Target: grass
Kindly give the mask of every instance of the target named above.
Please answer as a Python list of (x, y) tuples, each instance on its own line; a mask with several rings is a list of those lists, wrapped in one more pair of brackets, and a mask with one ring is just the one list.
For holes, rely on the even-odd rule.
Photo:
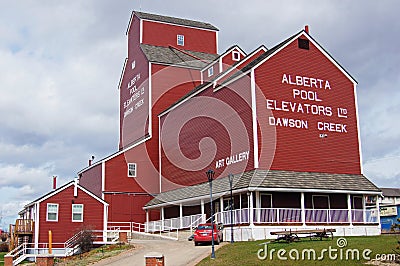
[(0, 252), (0, 266), (3, 266), (4, 265), (3, 260), (4, 262), (4, 255), (8, 254), (5, 252)]
[[(257, 255), (258, 250), (264, 248), (264, 243), (268, 240), (249, 242), (237, 242), (233, 244), (229, 244), (225, 245), (216, 251), (216, 258), (212, 260), (208, 257), (202, 260), (198, 265), (264, 265), (359, 265), (368, 261), (362, 258), (362, 253), (365, 249), (369, 249), (373, 252), (368, 256), (373, 259), (378, 254), (389, 254), (400, 253), (400, 249), (396, 249), (397, 242), (400, 238), (400, 235), (380, 235), (382, 236), (359, 237), (346, 237), (347, 243), (347, 247), (339, 248), (337, 244), (338, 236), (333, 239), (316, 240), (302, 239), (298, 242), (288, 243), (278, 242), (268, 244), (268, 257), (264, 260), (260, 260)], [(328, 252), (323, 253), (322, 260), (308, 259), (308, 255), (305, 251), (305, 259), (302, 261), (302, 253), (304, 249), (313, 249), (316, 253), (316, 259), (320, 256), (323, 249), (329, 250), (329, 246), (333, 249), (337, 249), (336, 253), (332, 250), (332, 256), (338, 253), (338, 259), (334, 260), (330, 259)], [(346, 251), (350, 249), (353, 250), (358, 248), (359, 252), (360, 260), (352, 259), (351, 253), (348, 257), (351, 260), (346, 260)], [(289, 251), (293, 249), (299, 250), (299, 260), (294, 260), (289, 257)], [(286, 253), (282, 255), (288, 259), (279, 261), (277, 253), (279, 249), (284, 249)], [(269, 256), (272, 249), (276, 250), (273, 254), (272, 261)], [(340, 252), (343, 252), (342, 261), (340, 258)], [(291, 255), (295, 256), (295, 251), (292, 251)], [(400, 255), (396, 257), (400, 260)]]
[[(126, 250), (134, 248), (133, 245), (118, 244), (116, 245), (112, 245), (104, 246), (94, 249), (89, 252), (79, 255), (77, 255), (65, 258), (55, 258), (56, 265), (69, 266), (79, 266), (88, 265), (99, 261), (103, 259), (117, 255)], [(0, 252), (0, 266), (3, 266), (4, 256), (8, 252)], [(26, 261), (24, 261), (24, 263), (33, 264)]]
[(118, 255), (124, 251), (134, 248), (134, 245), (117, 244), (113, 245), (104, 246), (94, 249), (89, 252), (79, 255), (77, 255), (65, 258), (55, 258), (55, 265), (70, 266), (80, 266), (92, 264), (106, 258)]

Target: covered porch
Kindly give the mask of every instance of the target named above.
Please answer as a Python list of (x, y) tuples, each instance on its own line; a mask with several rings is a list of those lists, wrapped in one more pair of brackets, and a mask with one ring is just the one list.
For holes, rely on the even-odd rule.
[[(337, 175), (318, 173), (301, 173), (300, 178), (297, 172), (277, 171), (262, 171), (258, 170), (234, 176), (233, 200), (230, 199), (230, 187), (227, 178), (221, 178), (213, 181), (213, 198), (214, 222), (225, 225), (227, 230), (233, 225), (237, 231), (241, 228), (246, 228), (253, 231), (257, 228), (271, 229), (275, 228), (288, 229), (297, 227), (306, 228), (338, 227), (349, 228), (357, 227), (364, 228), (368, 227), (379, 228), (378, 198), (380, 194), (379, 190), (363, 176)], [(156, 209), (160, 214), (160, 219), (155, 221), (146, 220), (146, 230), (153, 232), (167, 228), (180, 229), (189, 229), (195, 227), (200, 223), (210, 222), (210, 192), (208, 182), (198, 185), (167, 192), (160, 194), (146, 205), (145, 209), (148, 213)], [(319, 188), (317, 182), (311, 182), (316, 177), (320, 183), (328, 180), (337, 189)], [(286, 183), (282, 182), (287, 177), (297, 178), (297, 182)], [(358, 182), (352, 189), (347, 187), (353, 182)], [(345, 177), (347, 177), (346, 183), (339, 186)], [(292, 187), (297, 184), (302, 183), (301, 187)], [(262, 179), (268, 179), (269, 185)], [(276, 187), (274, 181), (281, 186)], [(344, 185), (348, 189), (341, 189)], [(342, 230), (337, 230), (339, 235)], [(356, 176), (359, 180), (355, 181)]]

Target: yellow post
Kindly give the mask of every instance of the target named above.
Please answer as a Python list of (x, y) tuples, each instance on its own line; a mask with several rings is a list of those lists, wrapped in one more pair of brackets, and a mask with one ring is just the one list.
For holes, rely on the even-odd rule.
[(50, 230), (48, 231), (49, 237), (49, 245), (48, 250), (49, 254), (52, 254), (52, 231)]

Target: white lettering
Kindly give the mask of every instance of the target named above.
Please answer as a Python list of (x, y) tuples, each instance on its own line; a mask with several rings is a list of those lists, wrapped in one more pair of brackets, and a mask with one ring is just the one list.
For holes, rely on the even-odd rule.
[(285, 127), (303, 129), (308, 129), (308, 121), (306, 120), (297, 119), (287, 118), (273, 117), (269, 117), (268, 122), (269, 120), (269, 125), (274, 126)]
[(343, 133), (347, 133), (347, 125), (345, 124), (340, 124), (324, 122), (317, 122), (317, 129), (321, 131), (325, 131)]
[(286, 83), (287, 84), (301, 86), (319, 89), (331, 90), (330, 82), (327, 80), (317, 78), (301, 76), (295, 76), (292, 80), (292, 76), (287, 74), (283, 74), (281, 82), (282, 84)]

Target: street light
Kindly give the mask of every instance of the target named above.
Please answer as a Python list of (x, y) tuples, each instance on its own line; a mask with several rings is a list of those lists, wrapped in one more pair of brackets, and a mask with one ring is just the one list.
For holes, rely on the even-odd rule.
[(212, 241), (212, 248), (211, 259), (215, 259), (214, 241), (214, 226), (213, 207), (212, 190), (212, 183), (214, 176), (215, 172), (211, 169), (206, 172), (206, 173), (210, 187), (210, 201), (211, 217), (211, 221), (212, 233), (211, 237)]
[(234, 206), (233, 199), (233, 191), (232, 193), (233, 181), (234, 175), (230, 173), (228, 176), (230, 187), (230, 212), (231, 230), (231, 238), (230, 243), (234, 243), (234, 239), (233, 226), (233, 204)]

